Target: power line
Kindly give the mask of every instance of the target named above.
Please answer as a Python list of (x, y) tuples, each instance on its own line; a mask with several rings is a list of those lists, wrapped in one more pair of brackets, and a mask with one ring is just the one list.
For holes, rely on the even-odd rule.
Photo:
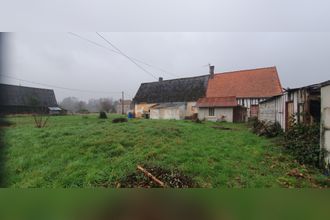
[[(117, 54), (123, 55), (120, 52), (109, 48), (96, 42), (77, 34), (72, 32), (67, 32), (70, 34), (76, 37), (86, 41), (99, 47), (103, 48)], [(143, 61), (133, 57), (129, 57), (132, 59), (137, 62), (138, 62), (147, 66), (158, 70), (166, 74), (167, 75), (174, 77), (179, 77), (178, 75), (168, 72), (170, 71), (164, 70), (164, 69), (147, 63)]]
[(146, 73), (150, 75), (154, 78), (157, 79), (157, 77), (155, 75), (148, 71), (144, 68), (141, 66), (131, 58), (123, 52), (108, 40), (102, 36), (102, 35), (97, 32), (96, 33), (97, 35), (110, 45), (123, 55), (125, 57), (128, 59), (139, 68), (145, 72)]
[(0, 74), (1, 75), (7, 78), (9, 78), (25, 82), (33, 84), (40, 85), (52, 88), (62, 89), (67, 90), (80, 92), (95, 93), (106, 93), (119, 94), (122, 92), (111, 92), (103, 91), (89, 90), (85, 90), (73, 88), (62, 87), (60, 86), (48, 84), (36, 82), (35, 81), (31, 81), (15, 77), (4, 74)]

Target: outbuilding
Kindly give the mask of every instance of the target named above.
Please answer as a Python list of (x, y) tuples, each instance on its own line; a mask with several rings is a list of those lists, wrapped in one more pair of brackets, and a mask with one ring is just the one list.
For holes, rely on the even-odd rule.
[(206, 98), (202, 98), (197, 101), (196, 107), (198, 107), (198, 118), (201, 120), (219, 121), (234, 122), (244, 122), (246, 118), (247, 113), (246, 108), (237, 104), (236, 97), (232, 96), (230, 97), (226, 97)]
[(321, 88), (326, 85), (330, 84), (330, 80), (326, 82), (320, 83), (297, 88), (290, 89), (286, 89), (283, 95), (275, 96), (264, 101), (260, 103), (259, 112), (258, 116), (259, 120), (278, 122), (284, 130), (288, 129), (294, 122), (308, 124), (319, 123), (321, 118)]

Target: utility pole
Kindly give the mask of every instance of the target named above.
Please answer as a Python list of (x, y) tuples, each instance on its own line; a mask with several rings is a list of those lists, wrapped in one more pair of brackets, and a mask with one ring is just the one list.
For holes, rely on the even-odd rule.
[(124, 116), (124, 91), (122, 91), (122, 113)]

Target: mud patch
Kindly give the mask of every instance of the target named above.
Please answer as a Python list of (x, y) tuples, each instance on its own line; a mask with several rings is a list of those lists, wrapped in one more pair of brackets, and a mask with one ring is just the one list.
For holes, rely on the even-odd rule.
[[(189, 176), (183, 175), (180, 171), (176, 170), (167, 170), (159, 167), (143, 165), (144, 168), (158, 179), (164, 183), (166, 188), (187, 188), (198, 187)], [(160, 188), (160, 186), (148, 177), (138, 170), (130, 174), (123, 179), (118, 183), (117, 187), (124, 188)]]

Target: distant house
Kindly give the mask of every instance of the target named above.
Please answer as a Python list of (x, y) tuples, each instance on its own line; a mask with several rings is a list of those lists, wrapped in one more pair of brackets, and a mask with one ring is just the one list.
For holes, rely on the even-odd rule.
[(120, 114), (124, 113), (125, 114), (129, 114), (127, 113), (133, 109), (132, 102), (131, 100), (125, 100), (123, 101), (121, 100), (117, 103), (116, 108), (116, 113)]
[(56, 109), (49, 109), (49, 107), (58, 107), (54, 92), (53, 90), (21, 86), (2, 84), (0, 84), (0, 112), (3, 114), (11, 114), (32, 113), (39, 112), (48, 113)]
[(247, 117), (258, 116), (259, 107), (259, 103), (264, 100), (271, 97), (282, 94), (282, 88), (276, 68), (277, 67), (270, 67), (266, 68), (263, 68), (247, 70), (219, 73), (215, 74), (211, 74), (208, 84), (206, 95), (206, 98), (231, 97), (236, 97), (237, 104), (246, 108), (247, 112), (246, 111)]
[(142, 83), (137, 92), (133, 100), (135, 107), (134, 109), (136, 117), (146, 116), (155, 119), (182, 119), (186, 116), (190, 116), (197, 112), (195, 105), (198, 99), (205, 96), (209, 75), (202, 76), (183, 78), (168, 80), (164, 80), (160, 77), (158, 82)]

